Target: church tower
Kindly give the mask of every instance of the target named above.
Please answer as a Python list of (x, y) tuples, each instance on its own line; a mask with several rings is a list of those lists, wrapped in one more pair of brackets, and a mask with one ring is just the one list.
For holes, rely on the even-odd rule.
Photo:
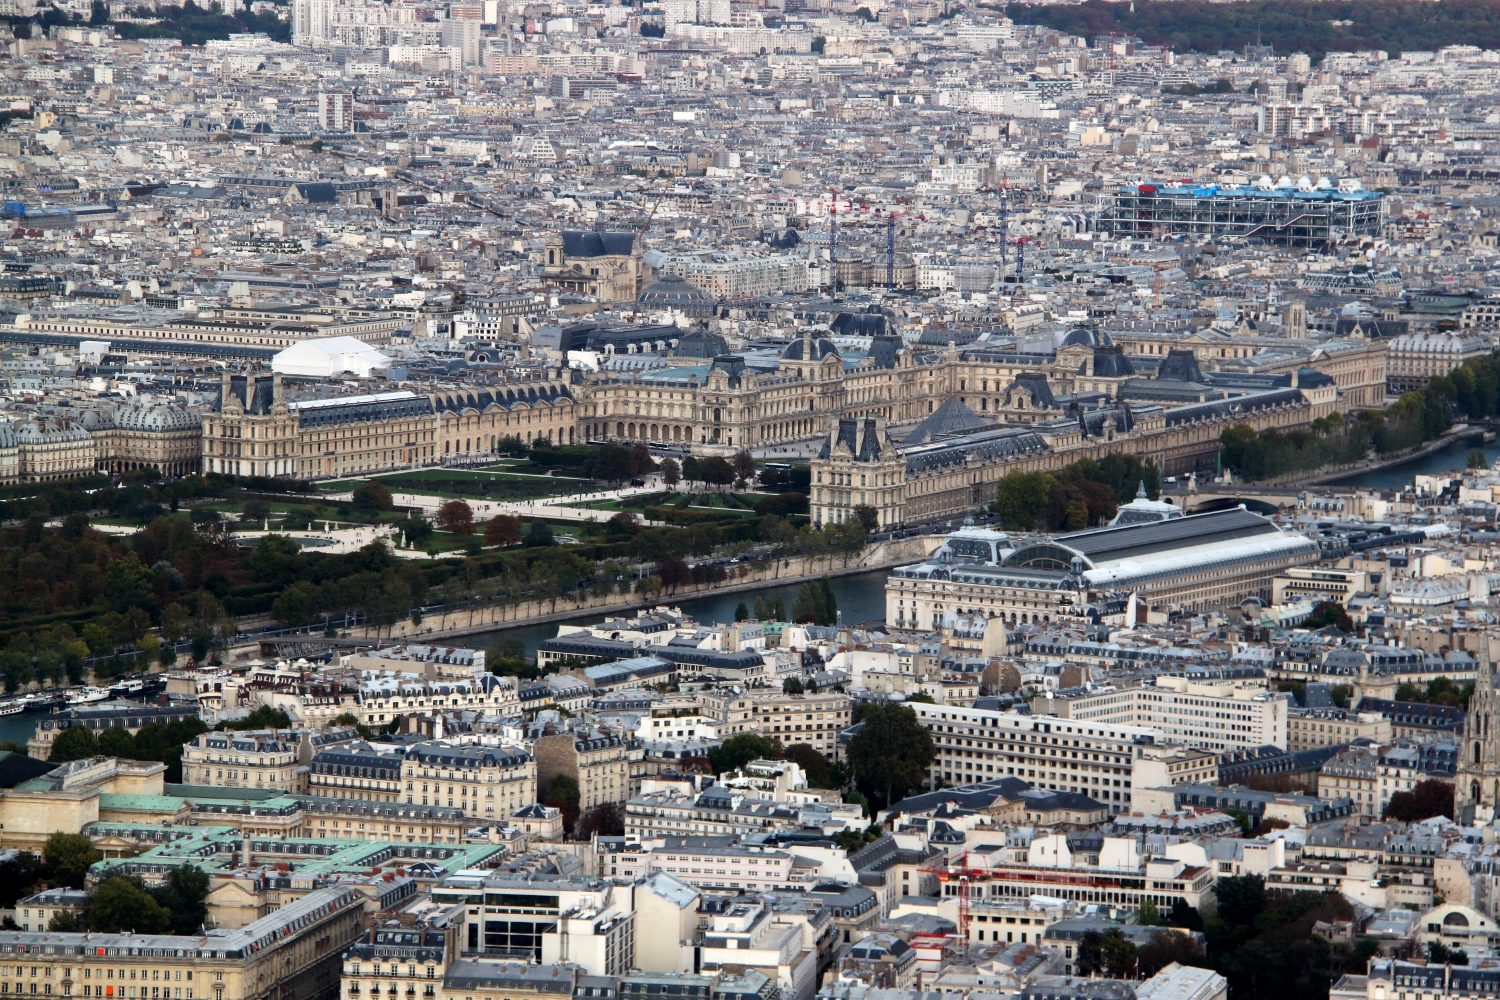
[(1500, 804), (1500, 701), (1494, 688), (1493, 661), (1482, 660), (1476, 672), (1476, 686), (1468, 707), (1468, 714), (1455, 790), (1455, 812), (1460, 821), (1466, 823), (1487, 823), (1493, 819)]

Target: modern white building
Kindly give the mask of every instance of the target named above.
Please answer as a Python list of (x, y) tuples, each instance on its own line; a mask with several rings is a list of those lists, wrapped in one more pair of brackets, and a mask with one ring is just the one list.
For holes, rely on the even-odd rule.
[(984, 709), (910, 703), (920, 722), (932, 733), (936, 752), (929, 779), (932, 788), (943, 784), (961, 786), (1000, 776), (1023, 778), (1036, 787), (1085, 794), (1117, 813), (1130, 810), (1133, 766), (1138, 753), (1167, 741), (1159, 729), (1112, 723), (1077, 720)]
[(1272, 745), (1285, 749), (1288, 745), (1288, 709), (1285, 695), (1268, 691), (1263, 685), (1195, 681), (1179, 676), (1159, 676), (1152, 686), (1082, 693), (1067, 693), (1049, 698), (1041, 706), (1061, 717), (1081, 721), (1106, 722), (1159, 729), (1171, 742), (1217, 751), (1238, 747)]
[(367, 378), (376, 369), (387, 370), (394, 366), (393, 360), (362, 341), (352, 337), (333, 337), (300, 341), (277, 353), (272, 360), (272, 371), (284, 374), (326, 378), (345, 373), (350, 373)]

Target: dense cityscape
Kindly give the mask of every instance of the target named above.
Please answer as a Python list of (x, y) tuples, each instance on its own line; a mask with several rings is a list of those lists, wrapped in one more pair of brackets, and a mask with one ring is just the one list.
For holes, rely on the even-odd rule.
[(940, 0), (198, 0), (0, 0), (0, 995), (178, 1000), (1500, 1000), (1500, 92), (1500, 23), (1489, 0), (975, 3)]

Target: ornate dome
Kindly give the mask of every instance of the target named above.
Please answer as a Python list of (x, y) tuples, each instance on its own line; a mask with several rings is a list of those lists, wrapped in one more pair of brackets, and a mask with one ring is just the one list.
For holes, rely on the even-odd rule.
[(714, 306), (712, 298), (704, 291), (680, 276), (667, 275), (643, 289), (637, 296), (637, 303), (648, 308), (673, 309), (691, 315), (707, 315), (712, 313)]
[(837, 348), (830, 339), (823, 337), (813, 337), (809, 336), (791, 342), (782, 352), (781, 359), (787, 361), (819, 361), (828, 356), (838, 354)]
[(1110, 346), (1111, 341), (1108, 335), (1102, 331), (1084, 328), (1071, 330), (1064, 338), (1059, 347), (1078, 346), (1093, 348)]

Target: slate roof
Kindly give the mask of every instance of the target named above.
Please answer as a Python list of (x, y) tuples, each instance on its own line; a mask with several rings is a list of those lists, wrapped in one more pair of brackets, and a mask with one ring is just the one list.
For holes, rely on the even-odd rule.
[(295, 185), (299, 194), (307, 203), (337, 203), (337, 191), (333, 184), (328, 182), (302, 182)]
[(909, 445), (928, 443), (944, 437), (949, 437), (991, 426), (992, 422), (979, 416), (957, 397), (951, 397), (922, 421), (905, 439), (904, 444)]
[(57, 768), (56, 764), (35, 759), (23, 754), (12, 752), (2, 752), (0, 756), (0, 788), (13, 788), (26, 781), (50, 772)]
[(796, 361), (803, 361), (810, 360), (819, 361), (830, 355), (838, 356), (839, 352), (833, 341), (824, 337), (808, 337), (805, 342), (809, 347), (812, 358), (805, 357), (804, 343), (803, 339), (792, 340), (782, 352), (780, 356), (783, 360)]
[(829, 324), (832, 331), (844, 336), (868, 336), (873, 337), (882, 336), (887, 333), (887, 317), (878, 311), (856, 312), (840, 312)]
[(1107, 560), (1116, 560), (1174, 549), (1186, 544), (1200, 545), (1261, 535), (1281, 535), (1280, 529), (1268, 519), (1240, 508), (1119, 528), (1103, 528), (1055, 536), (1058, 541), (1081, 554), (1092, 563)]
[(1166, 380), (1182, 382), (1203, 382), (1203, 376), (1193, 351), (1189, 349), (1171, 349), (1158, 368), (1156, 376), (1157, 380)]
[(564, 255), (569, 258), (590, 258), (606, 256), (627, 256), (633, 251), (635, 234), (630, 232), (566, 231), (562, 235)]
[(1253, 393), (1238, 397), (1187, 405), (1168, 410), (1166, 414), (1166, 424), (1170, 427), (1191, 423), (1200, 419), (1226, 419), (1232, 416), (1253, 413), (1285, 406), (1301, 405), (1306, 400), (1299, 388), (1284, 388), (1263, 392)]
[[(840, 419), (835, 441), (848, 448), (858, 461), (867, 462), (878, 461), (882, 453), (876, 421), (872, 418), (865, 418), (862, 434), (859, 419)], [(833, 446), (825, 438), (818, 457), (824, 459), (831, 457)]]
[(1099, 377), (1127, 377), (1135, 374), (1135, 369), (1129, 357), (1125, 355), (1123, 348), (1117, 345), (1098, 347), (1093, 354), (1093, 374)]
[[(1033, 401), (1048, 409), (1056, 408), (1057, 402), (1050, 385), (1043, 373), (1037, 372), (1021, 372), (1016, 376), (1011, 385), (1007, 390), (1019, 388), (1025, 389), (1030, 395)], [(951, 398), (949, 402), (955, 401)]]
[(1466, 715), (1458, 707), (1410, 702), (1403, 702), (1365, 697), (1358, 702), (1356, 709), (1362, 712), (1377, 712), (1392, 720), (1395, 724), (1444, 729), (1462, 730)]
[(983, 462), (991, 462), (1007, 457), (1048, 451), (1048, 447), (1044, 438), (1036, 431), (1023, 427), (999, 427), (949, 440), (937, 441), (912, 447), (909, 441), (905, 453), (908, 474), (913, 475), (964, 464), (973, 456)]
[(1015, 777), (1004, 777), (969, 785), (944, 789), (909, 797), (899, 801), (890, 807), (889, 812), (909, 815), (929, 812), (948, 802), (963, 809), (978, 811), (990, 807), (998, 798), (1015, 802), (1029, 786), (1027, 782)]

